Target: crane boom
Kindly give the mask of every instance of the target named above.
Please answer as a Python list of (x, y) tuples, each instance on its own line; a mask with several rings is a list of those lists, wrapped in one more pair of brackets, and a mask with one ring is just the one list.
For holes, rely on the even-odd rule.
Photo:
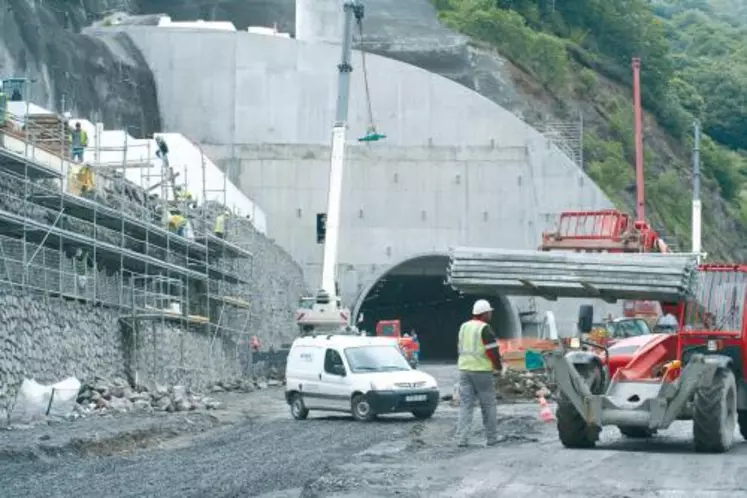
[(328, 200), (325, 224), (324, 253), (323, 258), (321, 288), (316, 297), (304, 299), (296, 318), (302, 335), (318, 332), (322, 330), (338, 332), (349, 326), (350, 311), (343, 307), (337, 289), (337, 270), (342, 194), (349, 101), (352, 51), (354, 22), (361, 23), (364, 15), (364, 8), (360, 0), (345, 0), (343, 4), (344, 17), (343, 34), (341, 49), (341, 60), (338, 66), (339, 75), (335, 122), (333, 127), (329, 181)]
[(331, 296), (337, 296), (336, 283), (336, 275), (341, 205), (342, 186), (344, 167), (344, 157), (348, 116), (352, 49), (353, 27), (354, 19), (359, 21), (363, 18), (364, 10), (359, 0), (346, 0), (343, 6), (344, 12), (344, 24), (340, 63), (338, 67), (339, 72), (337, 104), (335, 120), (332, 136), (332, 144), (326, 224), (322, 277), (322, 288)]

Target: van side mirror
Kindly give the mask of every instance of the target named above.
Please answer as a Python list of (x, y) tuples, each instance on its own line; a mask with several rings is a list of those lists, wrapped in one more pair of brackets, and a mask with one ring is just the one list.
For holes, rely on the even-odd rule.
[(332, 367), (332, 372), (334, 375), (338, 375), (344, 377), (346, 376), (346, 370), (344, 365), (342, 364), (334, 364)]
[(591, 331), (593, 324), (593, 316), (594, 310), (592, 305), (581, 305), (579, 308), (578, 324), (578, 328), (581, 333), (587, 334)]

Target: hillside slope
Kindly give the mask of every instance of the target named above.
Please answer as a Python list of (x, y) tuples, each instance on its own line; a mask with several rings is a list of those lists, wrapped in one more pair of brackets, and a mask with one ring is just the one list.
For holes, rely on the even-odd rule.
[(747, 80), (741, 58), (745, 51), (735, 49), (745, 44), (744, 27), (724, 19), (716, 7), (703, 0), (673, 0), (656, 2), (608, 0), (581, 0), (563, 3), (543, 0), (435, 0), (443, 22), (470, 37), (476, 45), (491, 47), (515, 64), (514, 81), (548, 114), (563, 118), (582, 110), (587, 125), (584, 140), (586, 169), (612, 199), (627, 210), (634, 208), (634, 147), (630, 59), (635, 54), (643, 59), (642, 83), (644, 88), (647, 204), (651, 221), (682, 249), (689, 249), (691, 172), (690, 166), (691, 124), (697, 117), (710, 137), (704, 136), (701, 153), (704, 187), (704, 247), (716, 258), (747, 258), (744, 248), (747, 207), (744, 191), (747, 162), (742, 151), (747, 133)]
[(132, 134), (139, 136), (148, 135), (160, 129), (160, 123), (155, 86), (151, 73), (138, 51), (127, 37), (114, 35), (106, 39), (94, 38), (79, 34), (80, 28), (113, 9), (130, 9), (134, 7), (132, 0), (83, 0), (72, 2), (65, 0), (9, 0), (0, 10), (0, 78), (23, 77), (31, 80), (29, 91), (33, 101), (47, 108), (70, 110), (75, 115), (98, 117), (108, 127), (120, 128), (127, 126)]

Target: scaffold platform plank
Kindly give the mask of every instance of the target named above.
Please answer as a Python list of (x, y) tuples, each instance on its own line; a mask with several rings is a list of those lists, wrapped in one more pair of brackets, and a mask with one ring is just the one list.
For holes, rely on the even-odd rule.
[[(179, 313), (169, 310), (157, 310), (152, 312), (139, 312), (135, 313), (134, 318), (137, 320), (154, 320), (183, 321), (194, 324), (205, 325), (209, 324), (210, 322), (209, 318), (201, 315), (189, 315), (185, 316)], [(123, 320), (132, 320), (133, 315), (124, 314), (119, 318)]]
[(218, 254), (222, 253), (229, 256), (237, 258), (252, 258), (253, 254), (249, 251), (242, 248), (226, 240), (211, 234), (205, 236), (199, 235), (195, 237), (195, 240), (203, 244), (207, 244), (208, 247), (212, 254)]
[(35, 220), (23, 217), (0, 209), (0, 232), (19, 238), (23, 238), (25, 230), (26, 239), (37, 244), (42, 244), (53, 249), (62, 247), (85, 248), (91, 250), (95, 247), (98, 255), (123, 263), (125, 269), (137, 273), (146, 273), (146, 268), (169, 271), (173, 274), (191, 279), (204, 281), (208, 280), (206, 274), (195, 271), (154, 258), (150, 256), (103, 242), (97, 241), (87, 236), (44, 224)]
[(241, 308), (251, 308), (251, 303), (245, 300), (238, 298), (230, 296), (217, 295), (210, 295), (210, 299), (224, 303), (230, 305)]
[(43, 178), (48, 179), (61, 178), (61, 172), (54, 169), (38, 163), (31, 159), (0, 146), (0, 169), (7, 171), (21, 177), (25, 177), (37, 179)]
[(148, 242), (159, 247), (185, 251), (189, 251), (189, 256), (193, 259), (204, 261), (206, 256), (206, 245), (210, 256), (218, 256), (222, 254), (233, 257), (246, 258), (251, 257), (251, 253), (241, 248), (212, 235), (206, 236), (197, 236), (193, 241), (135, 217), (104, 205), (93, 200), (84, 198), (73, 194), (62, 193), (48, 193), (41, 195), (34, 195), (29, 198), (31, 202), (50, 209), (59, 209), (64, 206), (66, 213), (79, 219), (100, 225), (113, 230), (119, 230), (124, 227), (126, 233), (144, 242), (147, 236)]
[(193, 241), (143, 221), (133, 216), (103, 205), (95, 201), (67, 193), (48, 194), (30, 196), (29, 200), (34, 203), (47, 208), (59, 210), (63, 206), (67, 215), (117, 231), (123, 228), (127, 234), (143, 242), (147, 241), (155, 246), (176, 250), (189, 251), (189, 256), (195, 259), (204, 260), (206, 256), (206, 246), (198, 241)]

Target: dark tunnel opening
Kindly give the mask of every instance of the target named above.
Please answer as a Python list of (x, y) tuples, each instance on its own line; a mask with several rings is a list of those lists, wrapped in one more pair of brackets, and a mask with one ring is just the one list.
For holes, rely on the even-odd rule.
[(495, 310), (491, 323), (499, 338), (519, 337), (521, 333), (518, 315), (507, 299), (501, 296), (480, 296), (462, 295), (445, 283), (447, 258), (443, 256), (431, 256), (411, 260), (394, 268), (375, 283), (359, 303), (358, 315), (364, 318), (357, 326), (371, 335), (375, 335), (377, 323), (382, 320), (400, 320), (403, 332), (417, 331), (421, 344), (420, 361), (455, 361), (457, 357), (457, 338), (460, 325), (470, 318), (473, 304), (479, 298), (487, 299)]

